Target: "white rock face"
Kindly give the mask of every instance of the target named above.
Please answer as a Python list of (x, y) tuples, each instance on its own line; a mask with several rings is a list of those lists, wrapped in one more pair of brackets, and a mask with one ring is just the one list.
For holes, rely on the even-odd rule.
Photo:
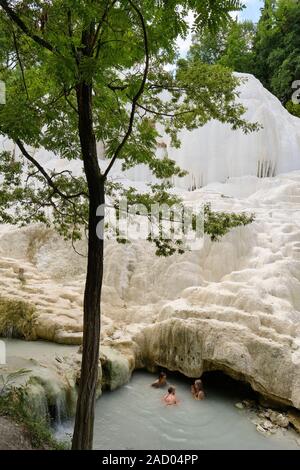
[[(258, 122), (263, 128), (257, 132), (245, 135), (241, 130), (232, 131), (229, 125), (225, 125), (217, 121), (212, 120), (203, 127), (190, 132), (182, 131), (179, 135), (181, 142), (180, 150), (170, 146), (169, 138), (162, 133), (158, 148), (157, 154), (162, 157), (166, 155), (175, 160), (181, 167), (190, 173), (185, 177), (173, 179), (175, 186), (185, 189), (198, 188), (216, 181), (224, 182), (228, 178), (248, 175), (257, 176), (272, 176), (291, 171), (300, 169), (300, 119), (293, 116), (283, 107), (278, 99), (263, 87), (261, 83), (253, 75), (236, 73), (238, 77), (242, 79), (242, 83), (239, 87), (239, 101), (247, 110), (244, 116), (249, 122)], [(82, 173), (82, 163), (76, 160), (71, 161), (59, 159), (52, 154), (43, 150), (35, 150), (31, 150), (37, 160), (44, 164), (48, 169), (60, 171), (68, 169), (76, 176)], [(112, 175), (121, 179), (145, 183), (157, 181), (146, 166), (139, 165), (123, 174), (121, 170), (121, 161), (116, 161)], [(4, 149), (13, 150), (18, 154), (18, 150), (6, 139), (0, 136), (0, 151)], [(103, 158), (103, 147), (99, 144), (98, 149), (99, 157)], [(101, 167), (106, 168), (108, 161), (100, 160)]]
[[(170, 147), (168, 138), (164, 135), (161, 140), (168, 146), (159, 152), (167, 154), (178, 163), (180, 167), (188, 171), (189, 175), (183, 178), (175, 178), (175, 185), (186, 189), (191, 188), (199, 188), (212, 182), (225, 180), (230, 177), (250, 175), (257, 176), (273, 176), (300, 168), (300, 119), (293, 116), (283, 107), (278, 99), (263, 87), (261, 83), (253, 76), (249, 74), (235, 74), (244, 80), (239, 89), (240, 94), (239, 101), (247, 110), (244, 116), (249, 122), (257, 122), (264, 127), (257, 132), (245, 135), (241, 130), (232, 131), (230, 126), (213, 120), (201, 128), (191, 131), (183, 131), (178, 135), (181, 142), (180, 150)], [(153, 181), (150, 172), (144, 167), (137, 167), (127, 172), (128, 178), (139, 181)]]
[[(246, 380), (262, 394), (300, 408), (300, 235), (300, 170), (300, 155), (300, 121), (287, 113), (276, 98), (266, 91), (254, 77), (248, 76), (248, 82), (241, 87), (241, 102), (248, 107), (247, 119), (262, 122), (264, 129), (247, 137), (239, 131), (232, 132), (226, 126), (213, 122), (191, 133), (182, 133), (182, 150), (169, 149), (170, 156), (191, 172), (180, 184), (186, 189), (211, 183), (193, 192), (180, 190), (182, 197), (192, 206), (208, 200), (216, 210), (255, 212), (257, 218), (253, 224), (233, 230), (219, 242), (213, 243), (206, 237), (202, 249), (165, 259), (157, 258), (152, 247), (144, 241), (125, 246), (106, 242), (103, 302), (102, 342), (121, 350), (136, 367), (158, 365), (181, 371), (190, 376), (200, 376), (204, 370), (220, 369), (233, 376)], [(82, 336), (82, 301), (85, 277), (86, 259), (75, 254), (70, 246), (49, 230), (34, 226), (21, 229), (0, 226), (0, 297), (19, 299), (35, 305), (38, 313), (36, 333), (39, 338), (69, 344), (80, 344)], [(50, 168), (58, 170), (69, 169), (80, 175), (81, 163), (54, 159), (40, 150), (35, 155)], [(136, 181), (151, 181), (151, 175), (142, 168), (126, 174)], [(255, 175), (276, 175), (281, 172), (290, 172), (271, 178), (259, 178)], [(86, 245), (83, 240), (76, 248), (85, 254)], [(2, 141), (0, 147), (11, 144)]]
[[(205, 370), (220, 369), (233, 376), (248, 381), (254, 389), (267, 396), (300, 408), (300, 218), (297, 204), (300, 187), (300, 172), (294, 172), (274, 178), (259, 179), (255, 177), (233, 178), (224, 184), (214, 183), (198, 191), (181, 193), (189, 204), (198, 204), (202, 201), (210, 201), (214, 210), (255, 212), (257, 218), (251, 225), (235, 229), (220, 241), (213, 243), (206, 237), (201, 250), (165, 258), (157, 258), (152, 247), (146, 241), (123, 246), (110, 241), (106, 244), (103, 298), (103, 344), (117, 348), (133, 361), (136, 367), (161, 365), (193, 377), (198, 376)], [(24, 228), (2, 227), (0, 237), (0, 270), (1, 296), (25, 300), (36, 305), (38, 314), (37, 325), (38, 337), (58, 342), (79, 344), (82, 336), (82, 300), (86, 260), (73, 252), (71, 247), (50, 231), (37, 227)], [(24, 269), (25, 282), (19, 279), (19, 268)], [(84, 253), (85, 245), (83, 241), (76, 249)]]

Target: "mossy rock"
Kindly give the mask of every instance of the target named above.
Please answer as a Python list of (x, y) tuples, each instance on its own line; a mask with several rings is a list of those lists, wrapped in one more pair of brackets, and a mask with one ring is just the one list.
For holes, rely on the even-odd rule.
[(102, 389), (112, 391), (116, 389), (129, 382), (132, 373), (132, 369), (129, 362), (127, 358), (115, 349), (108, 347), (102, 347), (100, 356), (102, 369)]

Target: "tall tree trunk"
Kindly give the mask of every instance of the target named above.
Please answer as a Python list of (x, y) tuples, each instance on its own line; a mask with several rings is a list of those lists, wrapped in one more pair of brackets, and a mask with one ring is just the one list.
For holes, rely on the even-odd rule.
[(99, 220), (96, 216), (98, 206), (104, 204), (104, 178), (100, 170), (97, 158), (96, 141), (93, 129), (92, 102), (92, 84), (83, 83), (77, 87), (77, 99), (79, 115), (79, 132), (84, 166), (89, 192), (89, 216), (88, 259), (84, 301), (83, 337), (81, 375), (80, 380), (74, 431), (72, 443), (72, 449), (76, 450), (91, 449), (93, 444), (94, 412), (98, 376), (100, 333), (100, 304), (103, 273), (103, 239), (98, 238), (96, 231)]

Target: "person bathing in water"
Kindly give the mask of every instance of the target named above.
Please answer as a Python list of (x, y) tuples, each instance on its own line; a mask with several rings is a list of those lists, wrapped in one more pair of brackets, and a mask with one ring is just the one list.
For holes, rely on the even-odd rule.
[(168, 389), (168, 393), (163, 397), (163, 402), (167, 405), (177, 405), (179, 402), (176, 396), (176, 391), (175, 387), (170, 386)]
[(203, 384), (201, 379), (197, 379), (191, 387), (191, 391), (194, 399), (198, 400), (202, 400), (206, 397), (205, 396), (203, 388)]
[(160, 372), (159, 377), (153, 384), (152, 382), (152, 387), (159, 388), (166, 386), (167, 384), (166, 377), (167, 379), (166, 373), (162, 372)]

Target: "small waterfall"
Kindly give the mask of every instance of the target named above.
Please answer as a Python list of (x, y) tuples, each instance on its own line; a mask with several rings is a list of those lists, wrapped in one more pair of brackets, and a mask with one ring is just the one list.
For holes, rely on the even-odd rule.
[(63, 394), (60, 394), (55, 397), (55, 401), (53, 404), (49, 404), (49, 410), (50, 418), (54, 425), (56, 426), (60, 426), (64, 420), (68, 418), (69, 416), (66, 396), (63, 392)]
[(276, 174), (276, 163), (270, 160), (258, 160), (257, 165), (257, 177), (259, 178), (270, 177), (274, 177)]
[(48, 402), (47, 398), (46, 391), (42, 385), (34, 380), (32, 380), (30, 384), (26, 387), (26, 395), (24, 396), (25, 402), (25, 406), (27, 406), (33, 418), (40, 421), (49, 422), (50, 416)]
[(66, 387), (61, 387), (59, 384), (52, 381), (53, 377), (49, 377), (49, 381), (44, 379), (39, 381), (40, 378), (34, 378), (27, 388), (28, 405), (33, 415), (39, 420), (45, 421), (54, 427), (60, 426), (64, 421), (74, 414), (77, 395), (76, 389), (75, 391)]

